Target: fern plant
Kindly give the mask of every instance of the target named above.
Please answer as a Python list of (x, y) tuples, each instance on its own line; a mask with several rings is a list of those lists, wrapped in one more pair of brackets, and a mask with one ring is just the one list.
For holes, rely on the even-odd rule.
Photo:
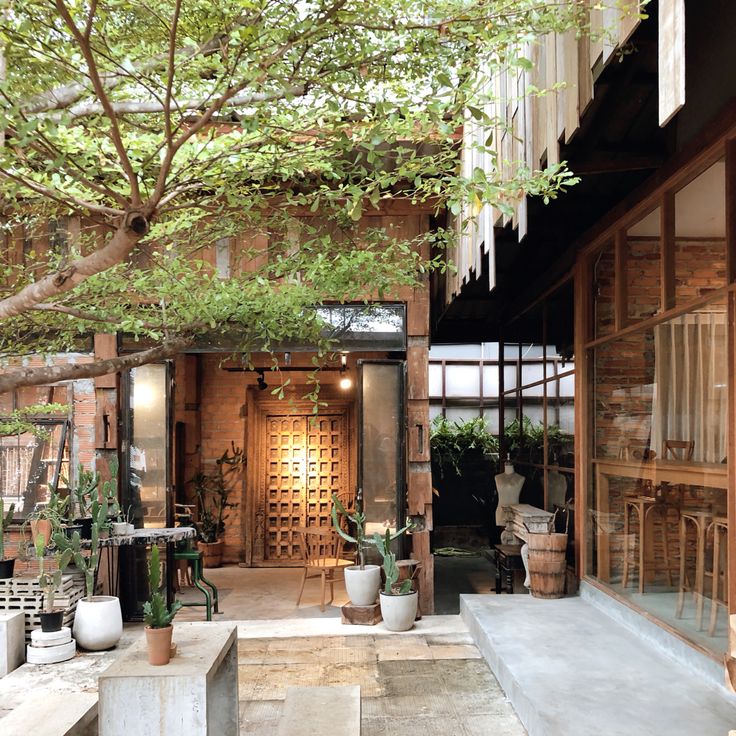
[(149, 578), (151, 594), (149, 601), (145, 602), (143, 607), (144, 621), (146, 625), (152, 628), (164, 628), (170, 625), (175, 615), (182, 606), (181, 601), (175, 600), (171, 607), (167, 606), (165, 597), (159, 589), (161, 581), (160, 568), (160, 559), (158, 546), (154, 544), (151, 551), (149, 566)]
[(481, 416), (467, 421), (450, 421), (440, 415), (433, 420), (430, 435), (430, 445), (432, 457), (443, 475), (446, 468), (451, 467), (457, 475), (461, 475), (461, 465), (464, 455), (471, 450), (478, 450), (485, 454), (493, 453), (498, 451), (498, 439), (488, 431), (485, 421)]

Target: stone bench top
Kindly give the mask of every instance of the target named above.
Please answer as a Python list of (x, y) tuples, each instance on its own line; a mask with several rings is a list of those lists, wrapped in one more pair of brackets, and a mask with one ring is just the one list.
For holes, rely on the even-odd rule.
[(361, 715), (360, 688), (357, 684), (348, 686), (287, 687), (284, 713), (279, 723), (278, 736), (359, 736), (361, 731)]
[(167, 666), (154, 666), (147, 663), (147, 647), (144, 632), (137, 642), (127, 649), (125, 653), (100, 675), (100, 679), (128, 677), (195, 677), (208, 676), (215, 671), (232, 646), (236, 646), (237, 638), (237, 627), (234, 623), (192, 622), (178, 623), (174, 620), (172, 641), (177, 644), (177, 653)]
[(30, 693), (21, 704), (0, 720), (0, 733), (9, 735), (18, 734), (33, 734), (33, 736), (71, 736), (79, 733), (93, 722), (97, 715), (97, 693), (73, 692), (55, 693), (41, 692), (36, 694)]

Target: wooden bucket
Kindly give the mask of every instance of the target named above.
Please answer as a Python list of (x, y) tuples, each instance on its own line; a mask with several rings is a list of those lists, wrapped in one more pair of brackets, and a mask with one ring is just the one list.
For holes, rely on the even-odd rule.
[(549, 599), (560, 598), (564, 596), (566, 569), (566, 552), (568, 535), (563, 533), (541, 534), (529, 533), (526, 538), (529, 549), (528, 563), (531, 583), (531, 594), (535, 597)]

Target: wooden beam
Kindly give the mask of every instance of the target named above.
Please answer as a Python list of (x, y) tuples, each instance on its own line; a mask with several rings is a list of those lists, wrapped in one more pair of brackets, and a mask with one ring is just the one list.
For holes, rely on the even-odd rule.
[[(727, 493), (727, 516), (730, 530), (736, 529), (736, 494), (732, 491), (736, 486), (736, 342), (735, 334), (736, 324), (736, 295), (732, 291), (728, 298), (727, 360), (728, 378), (727, 437), (727, 463), (728, 485), (730, 492)], [(729, 533), (727, 545), (728, 565), (727, 571), (728, 581), (728, 604), (729, 622), (736, 611), (736, 534)], [(736, 657), (736, 633), (733, 626), (729, 623), (729, 641), (728, 650), (731, 657)]]
[(575, 371), (574, 402), (576, 409), (574, 416), (575, 460), (574, 512), (575, 516), (575, 560), (577, 573), (579, 578), (591, 573), (586, 567), (587, 514), (590, 496), (590, 437), (589, 433), (592, 422), (590, 415), (592, 403), (589, 399), (588, 370), (588, 355), (585, 346), (591, 335), (592, 313), (592, 302), (591, 289), (592, 279), (590, 257), (581, 257), (577, 263), (574, 276), (574, 339)]
[[(118, 357), (117, 346), (117, 338), (115, 334), (105, 334), (99, 333), (94, 335), (94, 347), (95, 359), (99, 361)], [(95, 383), (95, 388), (100, 389), (104, 388), (109, 389), (113, 389), (117, 387), (118, 373), (106, 374), (108, 375), (99, 376), (94, 379)]]
[(676, 298), (675, 278), (675, 195), (671, 190), (664, 193), (660, 210), (660, 277), (661, 281), (660, 310), (665, 311), (674, 307)]
[(726, 215), (726, 277), (729, 284), (736, 281), (736, 138), (732, 138), (726, 141), (725, 152), (725, 181)]
[(628, 320), (627, 275), (627, 238), (625, 229), (618, 229), (615, 235), (615, 265), (614, 288), (614, 331), (617, 332), (626, 327)]

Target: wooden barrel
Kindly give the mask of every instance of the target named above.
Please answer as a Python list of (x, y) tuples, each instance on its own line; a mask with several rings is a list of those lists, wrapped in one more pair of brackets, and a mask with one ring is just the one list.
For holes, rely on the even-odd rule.
[(564, 597), (566, 569), (567, 534), (554, 533), (550, 534), (537, 534), (531, 533), (526, 536), (529, 549), (528, 563), (531, 583), (531, 594), (535, 597), (549, 599)]

